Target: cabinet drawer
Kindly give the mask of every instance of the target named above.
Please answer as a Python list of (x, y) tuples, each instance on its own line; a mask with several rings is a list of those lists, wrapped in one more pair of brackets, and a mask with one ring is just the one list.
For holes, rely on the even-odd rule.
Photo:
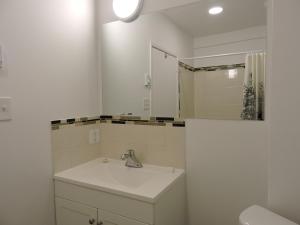
[(96, 190), (90, 189), (72, 184), (65, 183), (60, 181), (55, 181), (55, 193), (56, 197), (60, 197), (74, 201), (80, 202), (84, 204), (89, 205), (93, 207), (129, 218), (137, 220), (150, 225), (154, 224), (154, 206), (148, 203), (109, 193)]

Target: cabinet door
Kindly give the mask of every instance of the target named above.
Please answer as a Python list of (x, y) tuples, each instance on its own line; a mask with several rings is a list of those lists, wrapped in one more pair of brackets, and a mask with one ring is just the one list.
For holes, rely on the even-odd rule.
[(147, 224), (137, 221), (131, 219), (118, 215), (110, 213), (105, 211), (99, 210), (99, 215), (98, 213), (99, 219), (98, 217), (99, 225), (147, 225)]
[(56, 219), (57, 225), (96, 225), (97, 223), (97, 209), (75, 202), (74, 202), (59, 198), (56, 198)]

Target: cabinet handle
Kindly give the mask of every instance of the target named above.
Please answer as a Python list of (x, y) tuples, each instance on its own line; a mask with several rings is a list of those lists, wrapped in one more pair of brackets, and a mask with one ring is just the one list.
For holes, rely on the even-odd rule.
[(104, 224), (101, 220), (100, 223), (99, 221), (97, 225), (103, 225)]
[(95, 223), (95, 219), (90, 219), (89, 222), (90, 225), (93, 225)]

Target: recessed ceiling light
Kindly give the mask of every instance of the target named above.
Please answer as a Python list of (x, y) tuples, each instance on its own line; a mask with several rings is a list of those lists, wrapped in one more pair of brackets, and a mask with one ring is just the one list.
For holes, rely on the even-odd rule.
[(214, 15), (215, 15), (219, 14), (223, 12), (223, 8), (219, 6), (215, 7), (213, 7), (209, 9), (209, 14)]
[(143, 4), (143, 0), (113, 0), (113, 9), (116, 16), (121, 20), (126, 22), (130, 22), (137, 18), (139, 15), (142, 9)]
[(228, 78), (231, 79), (235, 79), (236, 78), (238, 73), (237, 69), (232, 69), (228, 71)]

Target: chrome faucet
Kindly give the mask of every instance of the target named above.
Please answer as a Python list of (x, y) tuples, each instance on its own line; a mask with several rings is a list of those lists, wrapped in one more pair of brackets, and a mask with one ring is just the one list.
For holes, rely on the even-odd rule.
[(126, 160), (127, 158), (126, 164), (124, 164), (128, 167), (137, 168), (142, 168), (143, 166), (141, 162), (137, 159), (135, 155), (135, 151), (133, 150), (128, 150), (128, 152), (122, 155), (121, 158), (122, 160)]

